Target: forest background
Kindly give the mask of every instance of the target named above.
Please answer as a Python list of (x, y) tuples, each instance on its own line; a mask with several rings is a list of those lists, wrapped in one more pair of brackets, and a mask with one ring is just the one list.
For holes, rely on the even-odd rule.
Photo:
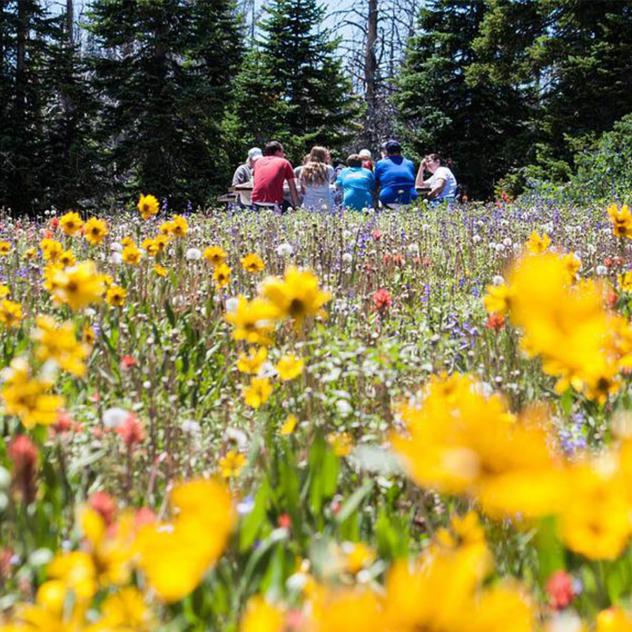
[(295, 164), (314, 143), (327, 145), (338, 159), (365, 146), (376, 152), (384, 138), (397, 136), (413, 159), (434, 150), (452, 158), (457, 178), (471, 199), (488, 199), (503, 192), (513, 196), (527, 187), (551, 195), (625, 198), (632, 189), (632, 4), (627, 0), (366, 0), (320, 4), (315, 0), (268, 0), (262, 7), (253, 0), (94, 0), (48, 3), (44, 0), (0, 0), (0, 205), (19, 213), (35, 214), (47, 208), (114, 209), (141, 191), (157, 194), (170, 207), (180, 208), (209, 205), (228, 186), (233, 168), (243, 161), (248, 147), (281, 139)]

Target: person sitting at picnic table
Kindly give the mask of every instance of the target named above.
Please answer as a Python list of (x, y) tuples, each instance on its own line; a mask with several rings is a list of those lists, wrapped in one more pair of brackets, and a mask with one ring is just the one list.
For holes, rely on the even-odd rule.
[(303, 207), (309, 210), (325, 210), (329, 211), (333, 208), (334, 202), (331, 186), (336, 178), (334, 169), (330, 164), (330, 153), (325, 147), (315, 146), (311, 150), (307, 161), (303, 167), (300, 176), (300, 188), (303, 195)]
[[(443, 201), (454, 202), (456, 198), (457, 186), (457, 182), (453, 173), (449, 167), (443, 164), (443, 161), (439, 154), (433, 153), (427, 155), (421, 163), (416, 180), (416, 188), (430, 188), (427, 197), (433, 206), (437, 205)], [(424, 172), (427, 171), (432, 175), (429, 179), (424, 179)]]
[(291, 163), (285, 157), (283, 146), (277, 141), (270, 141), (264, 146), (263, 157), (259, 158), (255, 164), (254, 175), (254, 184), (252, 194), (252, 201), (255, 209), (278, 207), (285, 211), (290, 205), (284, 199), (284, 182), (287, 181), (292, 207), (298, 207), (298, 197), (294, 173)]
[(251, 181), (253, 176), (253, 170), (255, 162), (263, 155), (261, 149), (257, 147), (253, 147), (248, 152), (247, 161), (236, 169), (233, 176), (232, 183), (233, 187), (237, 185), (245, 184)]
[(348, 209), (356, 211), (360, 211), (374, 206), (375, 192), (375, 180), (373, 172), (367, 169), (362, 166), (363, 160), (359, 154), (350, 154), (347, 159), (347, 167), (340, 172), (336, 181), (336, 186), (343, 190), (343, 206)]
[(400, 143), (395, 140), (389, 140), (383, 146), (385, 157), (377, 162), (375, 169), (375, 177), (376, 185), (379, 191), (379, 200), (386, 208), (397, 208), (401, 205), (410, 203), (417, 198), (417, 192), (415, 188), (415, 171), (413, 162), (402, 156)]

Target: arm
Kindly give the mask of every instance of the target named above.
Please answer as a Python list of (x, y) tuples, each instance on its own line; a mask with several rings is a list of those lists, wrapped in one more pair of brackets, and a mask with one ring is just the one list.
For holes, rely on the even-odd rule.
[(434, 187), (432, 189), (428, 194), (428, 199), (432, 199), (440, 195), (444, 188), (446, 184), (446, 180), (442, 178), (438, 178), (435, 183)]
[(288, 179), (288, 185), (290, 193), (290, 197), (293, 207), (296, 208), (299, 206), (298, 201), (298, 196), (296, 184), (295, 180), (295, 178)]

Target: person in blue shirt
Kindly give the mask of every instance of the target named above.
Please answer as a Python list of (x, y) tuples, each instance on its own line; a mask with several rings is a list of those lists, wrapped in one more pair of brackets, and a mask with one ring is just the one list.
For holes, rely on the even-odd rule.
[(385, 154), (383, 159), (377, 162), (375, 170), (375, 178), (379, 193), (379, 200), (384, 206), (392, 208), (404, 204), (409, 204), (417, 198), (417, 192), (415, 188), (415, 171), (413, 162), (402, 156), (400, 143), (395, 140), (389, 140), (383, 146)]
[(336, 184), (343, 192), (343, 206), (349, 209), (359, 211), (374, 206), (375, 190), (375, 179), (373, 173), (368, 169), (362, 167), (362, 157), (357, 154), (351, 154), (347, 159), (347, 167), (340, 172), (336, 180)]

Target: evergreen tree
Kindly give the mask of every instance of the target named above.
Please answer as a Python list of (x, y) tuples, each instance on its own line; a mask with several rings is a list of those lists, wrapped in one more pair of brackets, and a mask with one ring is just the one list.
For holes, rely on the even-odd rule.
[(521, 161), (529, 145), (528, 129), (524, 122), (528, 117), (528, 110), (518, 91), (511, 86), (486, 84), (468, 85), (465, 74), (477, 57), (470, 43), (476, 36), (486, 11), (485, 0), (432, 0), (420, 11), (417, 33), (409, 42), (394, 101), (397, 107), (399, 128), (402, 138), (418, 157), (433, 151), (454, 159), (457, 178), (471, 196), (484, 197), (491, 195), (496, 180)]
[(357, 101), (351, 94), (351, 84), (343, 75), (340, 60), (335, 56), (336, 42), (331, 40), (329, 32), (322, 27), (324, 8), (314, 0), (274, 0), (266, 8), (266, 16), (261, 23), (261, 39), (256, 50), (252, 51), (238, 79), (238, 90), (235, 114), (240, 121), (245, 138), (255, 139), (260, 143), (275, 137), (285, 141), (293, 150), (293, 158), (298, 159), (314, 144), (322, 144), (333, 148), (340, 147), (350, 136), (354, 118), (358, 113)]
[(616, 0), (602, 0), (598, 2), (587, 2), (583, 0), (487, 0), (489, 9), (481, 24), (480, 32), (473, 44), (479, 58), (470, 71), (470, 80), (482, 84), (491, 82), (495, 85), (511, 86), (522, 91), (525, 99), (535, 103), (533, 125), (537, 130), (540, 144), (540, 158), (549, 170), (554, 159), (570, 160), (577, 144), (577, 137), (593, 138), (600, 132), (610, 129), (617, 120), (632, 110), (632, 4)]
[(92, 6), (91, 31), (106, 54), (93, 58), (97, 87), (104, 101), (100, 134), (108, 149), (104, 156), (106, 164), (112, 164), (114, 181), (136, 190), (150, 191), (180, 203), (186, 200), (202, 204), (207, 200), (213, 188), (223, 184), (228, 176), (226, 157), (222, 150), (221, 122), (231, 98), (231, 83), (241, 57), (241, 34), (232, 3), (228, 0), (95, 0)]
[(46, 69), (50, 67), (51, 57), (51, 44), (54, 40), (60, 17), (50, 17), (37, 0), (10, 0), (0, 4), (0, 113), (1, 117), (0, 134), (0, 205), (5, 205), (17, 212), (32, 212), (42, 207), (44, 195), (43, 184), (47, 172), (45, 127), (47, 121), (46, 114), (53, 94), (46, 80)]

